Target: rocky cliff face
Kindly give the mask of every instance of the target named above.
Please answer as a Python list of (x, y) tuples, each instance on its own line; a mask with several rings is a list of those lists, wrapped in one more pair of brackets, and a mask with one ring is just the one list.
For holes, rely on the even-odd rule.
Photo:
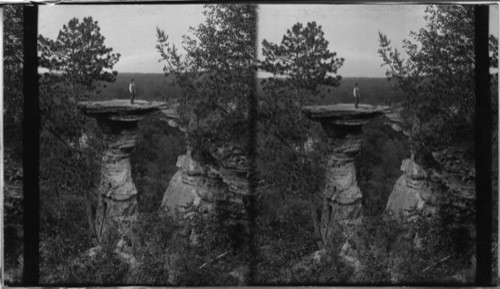
[(189, 220), (194, 215), (195, 211), (199, 211), (209, 213), (214, 213), (222, 200), (226, 203), (224, 209), (229, 215), (227, 222), (231, 224), (247, 222), (246, 211), (244, 204), (244, 199), (249, 193), (249, 187), (247, 178), (248, 166), (244, 151), (238, 145), (226, 145), (228, 146), (217, 148), (211, 152), (217, 163), (216, 165), (201, 165), (192, 158), (190, 148), (186, 155), (179, 156), (177, 163), (179, 170), (171, 180), (163, 198), (161, 207), (165, 210), (173, 217), (183, 223)]
[(161, 207), (165, 209), (169, 215), (177, 219), (182, 220), (188, 218), (193, 214), (195, 209), (199, 208), (203, 211), (213, 211), (216, 197), (222, 195), (227, 191), (227, 187), (216, 173), (210, 167), (201, 165), (191, 158), (191, 153), (188, 149), (188, 154), (179, 156), (177, 163), (179, 170), (173, 177), (163, 197)]
[(386, 210), (390, 215), (399, 214), (409, 215), (416, 209), (423, 209), (425, 204), (424, 198), (430, 194), (430, 189), (428, 181), (426, 179), (428, 175), (424, 170), (411, 159), (404, 159), (401, 166), (401, 171), (403, 171), (403, 175), (397, 181), (387, 203)]
[(245, 153), (245, 149), (242, 145), (234, 144), (226, 144), (225, 146), (218, 148), (211, 153), (217, 161), (217, 167), (215, 171), (221, 179), (228, 189), (225, 196), (221, 198), (230, 203), (229, 206), (226, 208), (234, 219), (230, 223), (241, 223), (246, 224), (248, 220), (245, 204), (245, 200), (250, 194), (250, 188), (248, 176), (249, 172), (249, 164)]
[(475, 171), (473, 163), (467, 162), (462, 152), (450, 148), (432, 154), (439, 167), (425, 170), (411, 159), (404, 160), (402, 164), (401, 169), (404, 173), (397, 181), (387, 203), (386, 211), (391, 215), (400, 214), (410, 217), (420, 209), (432, 214), (436, 213), (444, 200), (440, 197), (446, 196), (451, 205), (458, 211), (462, 211), (464, 216), (470, 214), (475, 198)]
[[(453, 198), (453, 206), (459, 211), (469, 214), (475, 197), (475, 171), (473, 162), (467, 160), (466, 153), (455, 148), (449, 148), (442, 150), (433, 152), (432, 157), (437, 165), (430, 169), (424, 169), (414, 161), (414, 155), (409, 159), (403, 160), (401, 167), (402, 175), (395, 184), (387, 203), (386, 212), (390, 215), (396, 216), (401, 214), (409, 218), (419, 211), (424, 211), (427, 213), (435, 214), (441, 205), (440, 197), (447, 194), (448, 202)], [(390, 125), (393, 129), (409, 135), (408, 131), (403, 130), (403, 121), (400, 115), (401, 109), (385, 111), (386, 120), (386, 124)]]

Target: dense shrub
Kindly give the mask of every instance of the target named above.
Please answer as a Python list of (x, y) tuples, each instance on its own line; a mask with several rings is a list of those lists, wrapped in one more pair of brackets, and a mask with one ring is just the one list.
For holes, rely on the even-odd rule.
[(139, 213), (138, 220), (133, 229), (135, 238), (133, 244), (133, 252), (139, 264), (138, 268), (133, 273), (131, 280), (131, 284), (151, 285), (172, 285), (170, 281), (170, 268), (168, 262), (168, 248), (175, 245), (172, 241), (174, 238), (175, 232), (178, 228), (177, 223), (160, 211), (156, 211), (152, 213)]
[(380, 285), (393, 283), (413, 285), (420, 284), (465, 284), (473, 282), (473, 271), (470, 263), (473, 252), (473, 242), (466, 233), (443, 223), (443, 218), (439, 216), (430, 218), (420, 214), (413, 222), (401, 220), (386, 219), (382, 216), (365, 218), (362, 225), (358, 227), (352, 241), (357, 253), (358, 258), (363, 266), (356, 283), (367, 284), (376, 284)]
[(22, 164), (18, 163), (9, 147), (5, 147), (4, 154), (4, 162), (3, 167), (4, 179), (3, 192), (3, 233), (5, 280), (6, 284), (13, 285), (14, 282), (20, 282), (23, 262), (22, 258), (23, 250), (23, 171)]
[(92, 240), (87, 232), (88, 225), (86, 224), (85, 211), (81, 197), (77, 197), (73, 199), (61, 202), (54, 202), (52, 206), (45, 202), (41, 204), (40, 221), (40, 253), (41, 261), (40, 268), (41, 284), (48, 284), (60, 283), (65, 284), (70, 283), (72, 274), (71, 261), (76, 258), (83, 252), (93, 246)]
[(305, 274), (298, 279), (290, 278), (290, 273), (294, 264), (300, 261), (304, 257), (312, 253), (318, 249), (311, 220), (307, 198), (302, 198), (288, 196), (285, 204), (276, 204), (276, 207), (271, 209), (276, 211), (274, 216), (266, 222), (261, 222), (256, 237), (256, 245), (258, 249), (258, 256), (253, 256), (257, 259), (255, 284), (274, 284), (278, 285), (283, 284), (300, 283), (305, 284), (305, 282), (313, 277)]
[[(196, 210), (188, 226), (180, 227), (168, 238), (151, 238), (151, 234), (157, 237), (157, 233), (146, 234), (147, 246), (145, 251), (160, 250), (154, 254), (142, 255), (150, 258), (145, 262), (146, 266), (140, 269), (143, 275), (150, 276), (148, 280), (154, 280), (153, 284), (184, 286), (203, 286), (210, 285), (217, 286), (240, 285), (247, 283), (248, 267), (250, 263), (249, 237), (242, 224), (230, 222), (226, 210), (222, 207), (229, 204), (223, 201), (218, 204), (219, 209), (212, 213), (207, 213)], [(157, 276), (153, 276), (150, 272), (145, 272), (146, 268), (155, 266), (161, 267)], [(141, 277), (139, 283), (145, 280)], [(192, 235), (187, 235), (192, 230)], [(141, 231), (147, 229), (141, 227)], [(155, 220), (151, 222), (157, 224)], [(154, 240), (159, 240), (156, 244)]]
[(86, 285), (113, 285), (130, 283), (127, 279), (129, 269), (129, 265), (119, 258), (115, 251), (116, 246), (119, 240), (119, 236), (117, 232), (110, 231), (108, 237), (102, 242), (100, 247), (92, 254), (88, 252), (82, 254), (72, 262), (71, 261), (70, 274), (66, 282), (73, 285), (79, 284)]
[(117, 231), (111, 230), (109, 237), (104, 239), (100, 245), (89, 250), (93, 245), (87, 233), (81, 229), (86, 226), (84, 217), (85, 213), (83, 208), (79, 204), (78, 200), (73, 200), (44, 212), (42, 216), (41, 243), (40, 247), (42, 259), (41, 268), (41, 284), (90, 285), (135, 284), (158, 285), (168, 285), (168, 271), (166, 267), (165, 251), (176, 228), (175, 222), (162, 214), (155, 213), (139, 214), (138, 221), (133, 228), (135, 235), (133, 245), (134, 255), (139, 265), (135, 270), (130, 271), (129, 264), (126, 263), (114, 252), (119, 238)]
[(23, 104), (24, 99), (23, 90), (23, 53), (24, 49), (23, 42), (23, 20), (23, 7), (20, 5), (4, 5), (4, 11), (3, 24), (4, 30), (3, 55), (2, 53), (4, 82), (3, 83), (3, 135), (4, 146), (8, 148), (12, 151), (12, 157), (14, 161), (19, 162), (22, 160)]
[(291, 284), (300, 285), (332, 286), (336, 286), (350, 284), (354, 281), (353, 278), (354, 275), (353, 268), (348, 265), (335, 251), (328, 250), (326, 254), (315, 264), (306, 270), (298, 271)]
[(367, 284), (386, 284), (390, 283), (393, 264), (391, 258), (391, 254), (394, 250), (395, 244), (399, 242), (404, 232), (403, 226), (400, 226), (399, 223), (392, 220), (385, 220), (380, 216), (364, 218), (362, 224), (356, 228), (355, 234), (352, 240), (352, 245), (356, 250), (358, 258), (362, 265), (362, 269), (358, 276), (356, 283)]

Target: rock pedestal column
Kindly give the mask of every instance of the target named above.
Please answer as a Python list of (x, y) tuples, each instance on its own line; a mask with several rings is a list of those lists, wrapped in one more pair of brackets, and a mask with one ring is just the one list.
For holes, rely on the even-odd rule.
[(303, 108), (304, 114), (314, 121), (320, 122), (329, 139), (329, 146), (332, 152), (328, 157), (323, 195), (324, 199), (320, 225), (322, 238), (325, 245), (329, 245), (333, 243), (342, 244), (348, 239), (354, 225), (359, 223), (362, 212), (362, 193), (359, 188), (356, 179), (356, 170), (354, 164), (354, 159), (359, 152), (362, 138), (362, 126), (370, 120), (383, 114), (387, 107), (377, 107), (369, 105), (361, 105), (356, 110), (353, 104), (338, 104), (327, 106), (311, 106)]
[(99, 197), (95, 220), (96, 231), (99, 241), (103, 240), (113, 228), (121, 239), (118, 246), (122, 248), (130, 247), (129, 241), (132, 224), (137, 220), (137, 190), (131, 176), (130, 155), (136, 144), (136, 137), (137, 123), (148, 114), (158, 110), (164, 103), (137, 101), (132, 104), (127, 100), (110, 100), (112, 101), (82, 102), (78, 104), (79, 109), (88, 116), (96, 118), (103, 132), (106, 146), (101, 163), (101, 178), (98, 190)]
[(320, 225), (322, 239), (326, 245), (336, 237), (340, 237), (344, 240), (348, 237), (351, 225), (357, 224), (362, 212), (362, 194), (358, 186), (356, 178), (356, 170), (354, 164), (354, 159), (359, 151), (361, 140), (361, 136), (359, 132), (354, 132), (335, 139), (329, 139), (330, 144), (334, 149), (328, 160), (325, 179), (326, 183), (323, 192), (324, 199)]
[(95, 221), (97, 235), (100, 241), (111, 227), (116, 228), (119, 235), (126, 235), (131, 224), (136, 221), (137, 213), (137, 191), (132, 179), (131, 174), (130, 155), (136, 144), (136, 123), (127, 124), (126, 128), (119, 129), (115, 130), (111, 129), (107, 130), (111, 124), (109, 121), (101, 121), (99, 123), (104, 132), (105, 136), (106, 148), (101, 163), (101, 179), (98, 190), (99, 196), (98, 204)]

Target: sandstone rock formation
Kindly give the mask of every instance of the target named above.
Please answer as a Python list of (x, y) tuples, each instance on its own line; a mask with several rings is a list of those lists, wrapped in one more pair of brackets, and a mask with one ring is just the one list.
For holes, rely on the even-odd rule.
[(227, 187), (227, 191), (223, 199), (229, 203), (226, 209), (233, 220), (229, 220), (230, 223), (247, 223), (247, 214), (245, 206), (245, 200), (250, 194), (250, 186), (248, 177), (249, 173), (249, 163), (245, 152), (245, 148), (240, 145), (234, 144), (227, 144), (222, 147), (218, 148), (212, 152), (213, 157), (217, 160), (217, 167), (215, 170), (224, 183)]
[(191, 153), (189, 149), (187, 154), (178, 157), (177, 166), (179, 170), (173, 177), (163, 197), (161, 207), (165, 209), (169, 215), (179, 220), (183, 220), (193, 214), (195, 209), (199, 208), (206, 211), (213, 211), (216, 196), (222, 195), (227, 189), (216, 173), (210, 168), (206, 166), (202, 166), (197, 162), (191, 158)]
[(401, 116), (401, 112), (402, 110), (401, 108), (398, 108), (394, 109), (386, 109), (384, 112), (386, 119), (385, 123), (390, 126), (394, 130), (400, 132), (402, 132), (407, 135), (407, 134), (408, 133), (403, 130), (403, 120)]
[(225, 209), (229, 215), (228, 223), (246, 223), (245, 217), (246, 215), (243, 198), (249, 194), (249, 186), (247, 178), (248, 166), (244, 152), (241, 148), (235, 145), (229, 145), (212, 150), (212, 154), (218, 164), (213, 165), (201, 165), (191, 157), (191, 149), (189, 149), (186, 155), (179, 156), (177, 163), (179, 170), (171, 180), (162, 200), (162, 207), (173, 217), (182, 222), (191, 217), (196, 210), (213, 213), (217, 208), (220, 201), (226, 201)]
[(382, 115), (389, 108), (384, 106), (361, 105), (356, 110), (352, 104), (339, 104), (335, 105), (303, 107), (303, 113), (312, 120), (320, 122), (329, 139), (329, 145), (332, 151), (328, 159), (326, 174), (326, 183), (323, 192), (324, 201), (320, 224), (323, 242), (328, 245), (336, 240), (342, 242), (349, 237), (352, 227), (359, 223), (362, 212), (362, 193), (359, 188), (356, 179), (356, 172), (354, 164), (354, 159), (359, 152), (362, 135), (362, 126), (370, 120)]
[(137, 190), (131, 176), (130, 155), (136, 144), (136, 136), (137, 122), (153, 112), (160, 110), (166, 104), (159, 102), (149, 102), (137, 100), (133, 105), (127, 100), (109, 100), (111, 101), (87, 102), (82, 102), (78, 104), (79, 109), (85, 114), (90, 117), (96, 118), (99, 125), (103, 130), (106, 147), (101, 163), (101, 179), (98, 191), (99, 195), (98, 206), (95, 219), (96, 232), (99, 240), (103, 239), (112, 228), (122, 237), (121, 246), (124, 252), (131, 244), (125, 244), (123, 237), (131, 234), (131, 225), (137, 218)]
[(411, 159), (404, 160), (402, 164), (401, 169), (404, 173), (397, 181), (387, 203), (386, 211), (391, 215), (402, 214), (409, 217), (417, 210), (422, 210), (432, 214), (436, 213), (441, 204), (440, 196), (447, 195), (448, 200), (454, 199), (452, 205), (459, 211), (463, 211), (464, 215), (469, 214), (470, 209), (475, 199), (475, 170), (473, 164), (466, 162), (462, 152), (449, 148), (432, 154), (434, 159), (439, 164), (440, 170), (436, 168), (425, 170)]
[(179, 123), (180, 117), (177, 111), (178, 107), (179, 107), (179, 103), (171, 103), (173, 104), (165, 105), (161, 110), (162, 115), (161, 120), (167, 122), (168, 125), (175, 128), (179, 128), (182, 132), (186, 132), (186, 128), (180, 125)]
[(386, 210), (390, 215), (399, 214), (401, 213), (407, 216), (417, 209), (422, 209), (425, 203), (423, 197), (429, 195), (429, 185), (426, 179), (427, 177), (427, 173), (411, 159), (404, 159), (401, 166), (401, 171), (403, 171), (403, 175), (397, 181), (387, 203)]

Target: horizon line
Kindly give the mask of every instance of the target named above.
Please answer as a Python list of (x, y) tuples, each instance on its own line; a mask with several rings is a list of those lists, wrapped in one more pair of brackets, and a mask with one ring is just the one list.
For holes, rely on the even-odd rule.
[[(129, 72), (131, 71), (119, 72), (118, 70), (118, 75), (123, 74), (165, 74), (162, 72)], [(388, 78), (385, 76), (351, 76), (353, 75), (345, 76), (341, 75), (343, 79), (344, 78)], [(268, 77), (262, 76), (258, 76), (258, 78), (270, 78)]]

